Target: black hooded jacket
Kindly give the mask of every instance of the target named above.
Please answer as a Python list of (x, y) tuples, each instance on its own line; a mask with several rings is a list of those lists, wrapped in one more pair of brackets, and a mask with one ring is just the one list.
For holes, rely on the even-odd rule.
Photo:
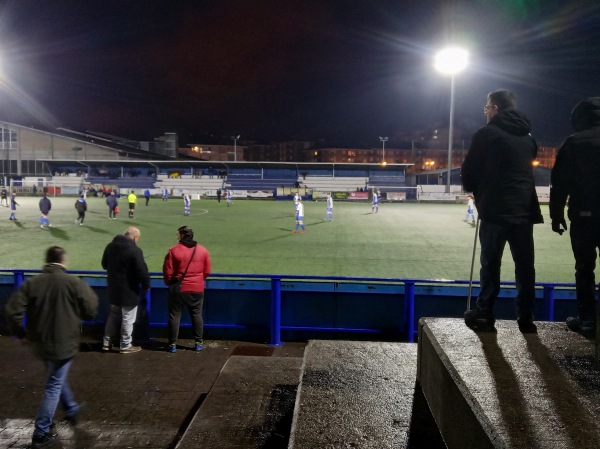
[(551, 220), (560, 220), (564, 218), (564, 208), (568, 199), (569, 210), (568, 214), (571, 221), (582, 216), (600, 216), (600, 97), (592, 97), (579, 103), (574, 109), (571, 115), (571, 121), (575, 133), (568, 137), (559, 150), (551, 175), (550, 206)]
[(461, 170), (462, 181), (465, 191), (473, 192), (479, 216), (482, 220), (504, 224), (542, 223), (543, 221), (535, 187), (532, 164), (537, 155), (537, 144), (530, 134), (530, 123), (526, 116), (513, 109), (506, 109), (497, 113), (486, 126), (479, 129), (475, 134)]

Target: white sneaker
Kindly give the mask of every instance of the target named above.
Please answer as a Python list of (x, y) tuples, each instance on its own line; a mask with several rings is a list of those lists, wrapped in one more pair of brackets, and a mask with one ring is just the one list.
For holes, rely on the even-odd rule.
[(78, 225), (82, 226), (85, 224), (81, 223)]
[(40, 225), (41, 230), (42, 229), (45, 229), (45, 226), (44, 225)]

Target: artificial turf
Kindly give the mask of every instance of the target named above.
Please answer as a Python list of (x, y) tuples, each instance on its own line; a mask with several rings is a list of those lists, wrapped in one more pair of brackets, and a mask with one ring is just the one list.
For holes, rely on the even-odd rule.
[[(382, 203), (378, 214), (371, 214), (370, 203), (335, 202), (333, 221), (324, 221), (326, 202), (305, 201), (306, 234), (292, 234), (295, 224), (293, 201), (235, 200), (231, 207), (212, 199), (192, 200), (192, 216), (183, 217), (183, 199), (171, 198), (166, 202), (153, 198), (147, 208), (143, 198), (139, 199), (134, 219), (127, 219), (127, 204), (124, 197), (120, 201), (121, 212), (117, 220), (109, 220), (104, 198), (88, 198), (88, 210), (83, 227), (73, 224), (77, 214), (74, 208), (75, 198), (51, 197), (53, 207), (49, 217), (53, 227), (43, 230), (39, 226), (38, 197), (18, 197), (17, 222), (8, 221), (10, 210), (5, 207), (0, 208), (0, 231), (2, 237), (0, 267), (34, 269), (41, 268), (45, 250), (52, 245), (63, 246), (69, 254), (68, 268), (75, 270), (101, 270), (100, 261), (104, 248), (116, 234), (123, 233), (129, 224), (137, 226), (142, 233), (138, 245), (143, 249), (149, 269), (155, 273), (161, 270), (163, 258), (169, 247), (176, 243), (176, 229), (185, 224), (193, 228), (196, 240), (211, 252), (214, 273), (284, 274), (381, 278), (448, 279), (469, 279), (475, 228), (464, 222), (466, 204)], [(568, 235), (559, 236), (551, 232), (547, 207), (543, 206), (546, 224), (535, 226), (537, 282), (574, 282), (574, 263)], [(514, 281), (514, 266), (507, 246), (503, 261), (502, 280)], [(478, 255), (475, 262), (474, 279), (478, 279)]]

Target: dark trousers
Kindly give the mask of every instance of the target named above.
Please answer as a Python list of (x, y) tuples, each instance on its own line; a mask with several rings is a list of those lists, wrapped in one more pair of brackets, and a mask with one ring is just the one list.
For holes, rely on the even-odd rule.
[(501, 263), (504, 249), (507, 242), (509, 246), (515, 266), (515, 276), (517, 295), (515, 302), (518, 318), (527, 318), (532, 317), (535, 295), (534, 245), (533, 236), (533, 224), (499, 224), (482, 220), (480, 225), (479, 238), (481, 247), (480, 292), (477, 302), (478, 308), (493, 315), (495, 302), (500, 290), (500, 279)]
[(168, 329), (169, 337), (169, 344), (177, 342), (179, 331), (182, 311), (184, 304), (187, 308), (190, 315), (195, 341), (202, 340), (203, 332), (203, 326), (202, 309), (204, 296), (204, 292), (194, 293), (189, 293), (180, 293), (176, 295), (170, 294), (168, 299), (169, 317)]
[(571, 221), (570, 234), (572, 248), (575, 260), (575, 272), (576, 290), (579, 315), (583, 320), (596, 320), (596, 291), (595, 276), (594, 272), (598, 255), (597, 249), (600, 247), (600, 217), (583, 217)]

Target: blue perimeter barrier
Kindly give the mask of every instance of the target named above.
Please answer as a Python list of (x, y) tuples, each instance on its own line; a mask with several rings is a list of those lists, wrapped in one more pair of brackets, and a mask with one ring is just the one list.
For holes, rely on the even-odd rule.
[[(414, 342), (416, 335), (418, 318), (425, 316), (461, 317), (467, 307), (468, 281), (456, 280), (362, 278), (318, 276), (232, 274), (211, 274), (206, 283), (204, 311), (205, 329), (220, 329), (226, 332), (219, 337), (240, 336), (262, 339), (275, 346), (282, 344), (282, 332), (286, 332), (287, 341), (304, 340), (311, 338), (330, 338), (329, 334), (378, 334), (378, 338)], [(569, 315), (575, 313), (575, 285), (570, 283), (537, 283), (535, 317), (547, 321), (563, 320)], [(162, 273), (151, 273), (151, 289), (142, 300), (151, 327), (166, 327), (168, 319), (167, 305), (168, 291), (162, 280)], [(19, 287), (27, 277), (37, 274), (42, 270), (1, 269), (0, 277), (0, 309), (4, 310), (4, 305), (13, 290)], [(85, 324), (101, 324), (107, 315), (106, 276), (104, 271), (69, 271), (85, 280), (99, 295), (102, 306), (97, 320)], [(515, 319), (514, 311), (510, 311), (510, 299), (515, 296), (515, 282), (503, 282), (494, 313), (498, 319)], [(477, 296), (479, 281), (473, 281), (472, 304)], [(191, 327), (189, 321), (182, 319), (182, 327)]]

